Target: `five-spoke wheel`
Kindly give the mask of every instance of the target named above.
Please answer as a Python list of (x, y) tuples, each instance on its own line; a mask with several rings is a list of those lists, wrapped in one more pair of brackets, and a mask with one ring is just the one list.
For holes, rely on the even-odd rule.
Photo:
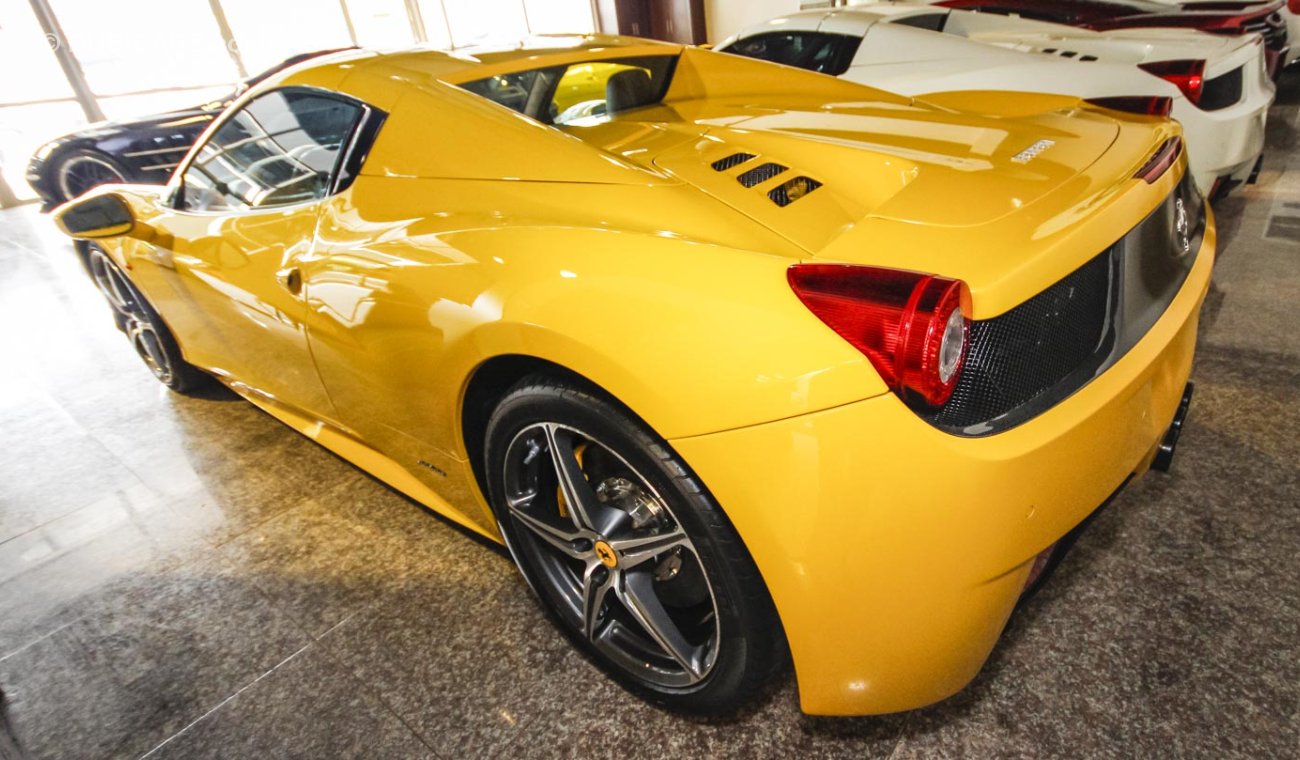
[(189, 392), (205, 384), (210, 377), (184, 360), (173, 336), (160, 317), (131, 283), (125, 274), (106, 252), (96, 246), (91, 246), (87, 252), (85, 261), (93, 282), (108, 302), (113, 311), (115, 321), (142, 360), (158, 380), (169, 387), (180, 392)]
[(746, 551), (714, 502), (690, 472), (643, 423), (596, 390), (539, 377), (521, 384), (500, 404), (488, 427), (487, 458), (491, 491), (501, 530), (521, 570), (558, 621), (598, 662), (626, 684), (668, 706), (699, 712), (727, 711), (749, 698), (783, 660), (783, 639), (768, 596)]
[(706, 677), (714, 662), (719, 638), (716, 602), (695, 548), (666, 503), (642, 475), (593, 435), (551, 421), (524, 427), (510, 444), (505, 461), (505, 495), (510, 519), (524, 531), (521, 546), (563, 600), (561, 609), (590, 642), (611, 658), (643, 673), (645, 678), (666, 686), (690, 685)]

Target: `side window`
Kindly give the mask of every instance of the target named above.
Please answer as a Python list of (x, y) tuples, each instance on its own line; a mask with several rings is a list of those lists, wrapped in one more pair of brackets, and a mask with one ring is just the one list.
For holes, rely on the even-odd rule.
[(359, 105), (335, 97), (286, 88), (257, 97), (224, 122), (199, 151), (182, 178), (180, 209), (199, 211), (234, 211), (280, 206), (323, 198), (327, 193), (341, 153), (363, 109)]
[(721, 51), (827, 74), (838, 75), (846, 71), (861, 42), (861, 38), (844, 35), (792, 31), (761, 34), (738, 41)]

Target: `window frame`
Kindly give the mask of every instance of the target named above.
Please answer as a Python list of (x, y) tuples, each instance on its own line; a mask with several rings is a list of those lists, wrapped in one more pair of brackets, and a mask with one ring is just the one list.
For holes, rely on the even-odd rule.
[[(251, 215), (262, 212), (281, 211), (319, 203), (346, 190), (355, 180), (387, 117), (387, 113), (357, 98), (325, 88), (303, 85), (285, 85), (266, 89), (230, 105), (203, 133), (174, 171), (168, 185), (165, 205), (174, 212), (200, 216)], [(322, 197), (288, 203), (241, 209), (199, 210), (184, 208), (185, 176), (192, 167), (201, 151), (227, 122), (254, 102), (268, 95), (284, 92), (298, 92), (335, 100), (358, 108), (359, 112), (343, 142), (343, 146), (330, 173), (325, 193)]]

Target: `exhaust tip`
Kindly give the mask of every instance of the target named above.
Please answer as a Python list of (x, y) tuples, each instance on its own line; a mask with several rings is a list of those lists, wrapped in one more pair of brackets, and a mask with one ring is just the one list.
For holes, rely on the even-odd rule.
[(1186, 385), (1179, 406), (1172, 422), (1164, 437), (1159, 445), (1156, 455), (1150, 468), (1162, 472), (1169, 472), (1180, 436), (1182, 427), (1190, 405), (1194, 390), (1194, 384), (1190, 380)]

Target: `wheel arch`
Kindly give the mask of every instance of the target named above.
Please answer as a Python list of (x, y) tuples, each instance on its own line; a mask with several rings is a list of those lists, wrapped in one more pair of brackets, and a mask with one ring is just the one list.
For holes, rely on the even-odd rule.
[[(538, 375), (571, 383), (603, 397), (659, 438), (662, 444), (680, 463), (705, 497), (714, 504), (723, 522), (736, 536), (741, 548), (753, 563), (780, 632), (782, 642), (786, 641), (785, 622), (771, 595), (770, 584), (743, 534), (726, 508), (686, 457), (646, 419), (615, 394), (585, 375), (558, 363), (536, 356), (524, 354), (501, 354), (488, 359), (476, 367), (465, 384), (461, 399), (460, 432), (476, 485), (489, 514), (493, 513), (487, 479), (485, 450), (487, 427), (492, 413), (513, 387), (526, 377)], [(786, 667), (790, 662), (789, 645), (782, 643), (779, 667)]]
[(483, 362), (472, 371), (461, 394), (459, 430), (464, 451), (469, 461), (476, 484), (485, 503), (489, 502), (483, 450), (485, 443), (487, 426), (493, 412), (511, 388), (524, 378), (536, 374), (544, 374), (589, 385), (609, 397), (615, 399), (613, 395), (582, 375), (554, 362), (534, 356), (521, 354), (505, 354), (495, 356)]

